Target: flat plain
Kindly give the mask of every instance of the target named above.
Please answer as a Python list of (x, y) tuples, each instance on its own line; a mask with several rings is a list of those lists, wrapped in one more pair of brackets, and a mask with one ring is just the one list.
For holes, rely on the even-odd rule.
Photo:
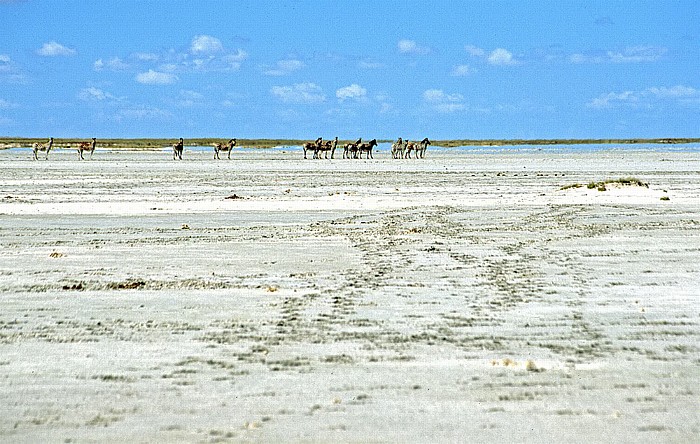
[[(212, 161), (212, 152), (186, 149), (184, 161), (173, 161), (170, 152), (97, 151), (90, 161), (77, 162), (75, 151), (52, 151), (49, 161), (32, 161), (30, 150), (0, 150), (0, 442), (20, 442), (697, 442), (700, 438), (700, 260), (700, 152), (611, 147), (603, 150), (509, 149), (430, 149), (425, 159), (392, 160), (384, 149), (371, 160), (303, 160), (298, 148), (233, 151), (232, 160)], [(602, 192), (588, 183), (634, 176), (649, 186), (608, 184)]]

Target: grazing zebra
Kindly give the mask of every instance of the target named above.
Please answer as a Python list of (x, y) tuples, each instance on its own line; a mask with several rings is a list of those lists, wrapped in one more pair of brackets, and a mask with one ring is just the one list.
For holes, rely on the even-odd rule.
[(220, 159), (219, 154), (220, 150), (225, 152), (228, 151), (228, 159), (229, 159), (234, 146), (236, 146), (237, 142), (236, 138), (228, 140), (228, 143), (214, 143), (214, 159)]
[(318, 149), (322, 143), (322, 137), (318, 137), (315, 142), (307, 142), (303, 144), (304, 159), (307, 159), (307, 151), (313, 150), (314, 152), (314, 159), (318, 153)]
[(361, 160), (361, 156), (362, 152), (366, 152), (367, 154), (367, 159), (372, 158), (373, 160), (373, 156), (372, 153), (373, 147), (377, 146), (377, 142), (376, 139), (372, 139), (370, 142), (366, 143), (362, 143), (358, 145), (358, 155)]
[(334, 157), (334, 153), (337, 147), (338, 141), (337, 135), (333, 141), (327, 141), (319, 146), (314, 154), (314, 158), (321, 159), (321, 152), (325, 153), (323, 158), (328, 159), (328, 152), (331, 151), (331, 159), (335, 158)]
[(173, 149), (173, 160), (182, 160), (182, 156), (184, 147), (184, 143), (183, 138), (179, 138), (178, 142), (172, 145)]
[(395, 159), (403, 158), (405, 150), (403, 141), (401, 137), (399, 137), (397, 141), (393, 144), (392, 145), (391, 150), (392, 158)]
[(46, 151), (45, 161), (46, 160), (48, 160), (48, 156), (50, 151), (52, 148), (54, 142), (54, 138), (50, 136), (50, 138), (46, 145), (43, 143), (37, 142), (32, 145), (33, 150), (33, 154), (34, 160), (38, 160), (38, 152), (41, 151)]
[(80, 160), (84, 160), (83, 153), (85, 151), (89, 151), (90, 153), (90, 158), (92, 158), (92, 156), (95, 150), (96, 142), (96, 138), (92, 137), (92, 142), (81, 142), (78, 147), (77, 152), (78, 150), (79, 158)]
[(357, 158), (359, 145), (362, 143), (362, 138), (359, 138), (358, 140), (353, 143), (349, 143), (344, 145), (343, 159), (348, 158), (348, 159), (353, 158)]

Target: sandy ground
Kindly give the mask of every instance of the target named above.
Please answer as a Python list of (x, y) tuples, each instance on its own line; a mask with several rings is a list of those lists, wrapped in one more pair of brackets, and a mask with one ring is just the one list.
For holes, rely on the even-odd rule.
[[(30, 150), (0, 150), (0, 441), (5, 442), (575, 442), (698, 442), (700, 438), (700, 153), (633, 151), (614, 148), (606, 151), (557, 153), (533, 150), (431, 150), (425, 160), (392, 160), (382, 151), (372, 160), (302, 160), (299, 150), (235, 151), (232, 160), (212, 161), (210, 152), (185, 152), (185, 161), (173, 162), (168, 152), (96, 152), (91, 161), (77, 162), (75, 151), (54, 151), (50, 161), (32, 161)], [(650, 187), (609, 187), (605, 192), (562, 185), (636, 176)]]

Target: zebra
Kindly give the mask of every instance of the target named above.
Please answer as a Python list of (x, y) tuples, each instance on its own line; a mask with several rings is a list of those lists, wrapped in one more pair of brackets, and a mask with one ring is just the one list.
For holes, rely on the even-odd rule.
[(79, 155), (79, 160), (84, 160), (83, 153), (85, 151), (89, 151), (90, 153), (90, 158), (92, 158), (92, 156), (95, 150), (96, 143), (96, 139), (97, 138), (93, 137), (91, 142), (81, 142), (77, 150)]
[(359, 145), (362, 143), (362, 138), (359, 138), (358, 140), (353, 143), (349, 143), (344, 145), (343, 159), (348, 158), (348, 159), (353, 158), (357, 158)]
[(41, 151), (46, 151), (45, 161), (46, 160), (48, 160), (48, 156), (50, 151), (52, 148), (54, 142), (54, 138), (50, 136), (50, 138), (46, 145), (43, 143), (37, 142), (32, 145), (33, 150), (33, 154), (34, 160), (38, 160), (38, 152)]
[(219, 154), (220, 150), (225, 152), (228, 151), (228, 159), (229, 159), (234, 146), (236, 146), (237, 142), (236, 138), (228, 140), (228, 143), (214, 143), (214, 159), (220, 159)]
[(184, 143), (183, 138), (179, 138), (178, 142), (172, 145), (173, 149), (173, 160), (182, 160), (182, 155), (184, 147)]
[(314, 157), (315, 159), (318, 153), (318, 149), (322, 143), (322, 137), (318, 137), (315, 142), (308, 142), (303, 144), (304, 159), (307, 159), (307, 151), (313, 150), (314, 152)]
[(418, 148), (416, 151), (416, 156), (418, 159), (419, 153), (421, 159), (425, 157), (425, 154), (427, 150), (428, 145), (432, 145), (431, 144), (430, 140), (426, 137), (419, 143)]
[(373, 147), (377, 146), (377, 142), (376, 139), (372, 139), (370, 142), (366, 143), (362, 143), (358, 145), (358, 155), (361, 160), (361, 156), (362, 152), (366, 152), (367, 154), (367, 158), (372, 158), (373, 160), (373, 156), (372, 153)]
[(331, 159), (335, 158), (334, 157), (334, 153), (336, 149), (338, 142), (338, 138), (337, 135), (333, 141), (327, 141), (319, 146), (315, 152), (314, 157), (320, 159), (321, 157), (321, 152), (324, 152), (324, 158), (328, 160), (328, 152), (331, 151)]
[(393, 144), (392, 145), (391, 150), (392, 158), (396, 159), (403, 158), (404, 158), (405, 150), (404, 143), (401, 137), (399, 137), (397, 141)]

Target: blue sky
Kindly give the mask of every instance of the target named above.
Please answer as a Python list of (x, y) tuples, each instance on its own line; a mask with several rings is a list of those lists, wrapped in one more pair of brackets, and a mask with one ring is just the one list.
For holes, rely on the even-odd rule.
[(261, 0), (201, 1), (112, 0), (108, 1), (0, 0), (0, 135), (35, 137), (145, 137), (334, 138), (478, 138), (603, 138), (700, 137), (700, 1), (685, 1), (474, 1), (267, 1)]

